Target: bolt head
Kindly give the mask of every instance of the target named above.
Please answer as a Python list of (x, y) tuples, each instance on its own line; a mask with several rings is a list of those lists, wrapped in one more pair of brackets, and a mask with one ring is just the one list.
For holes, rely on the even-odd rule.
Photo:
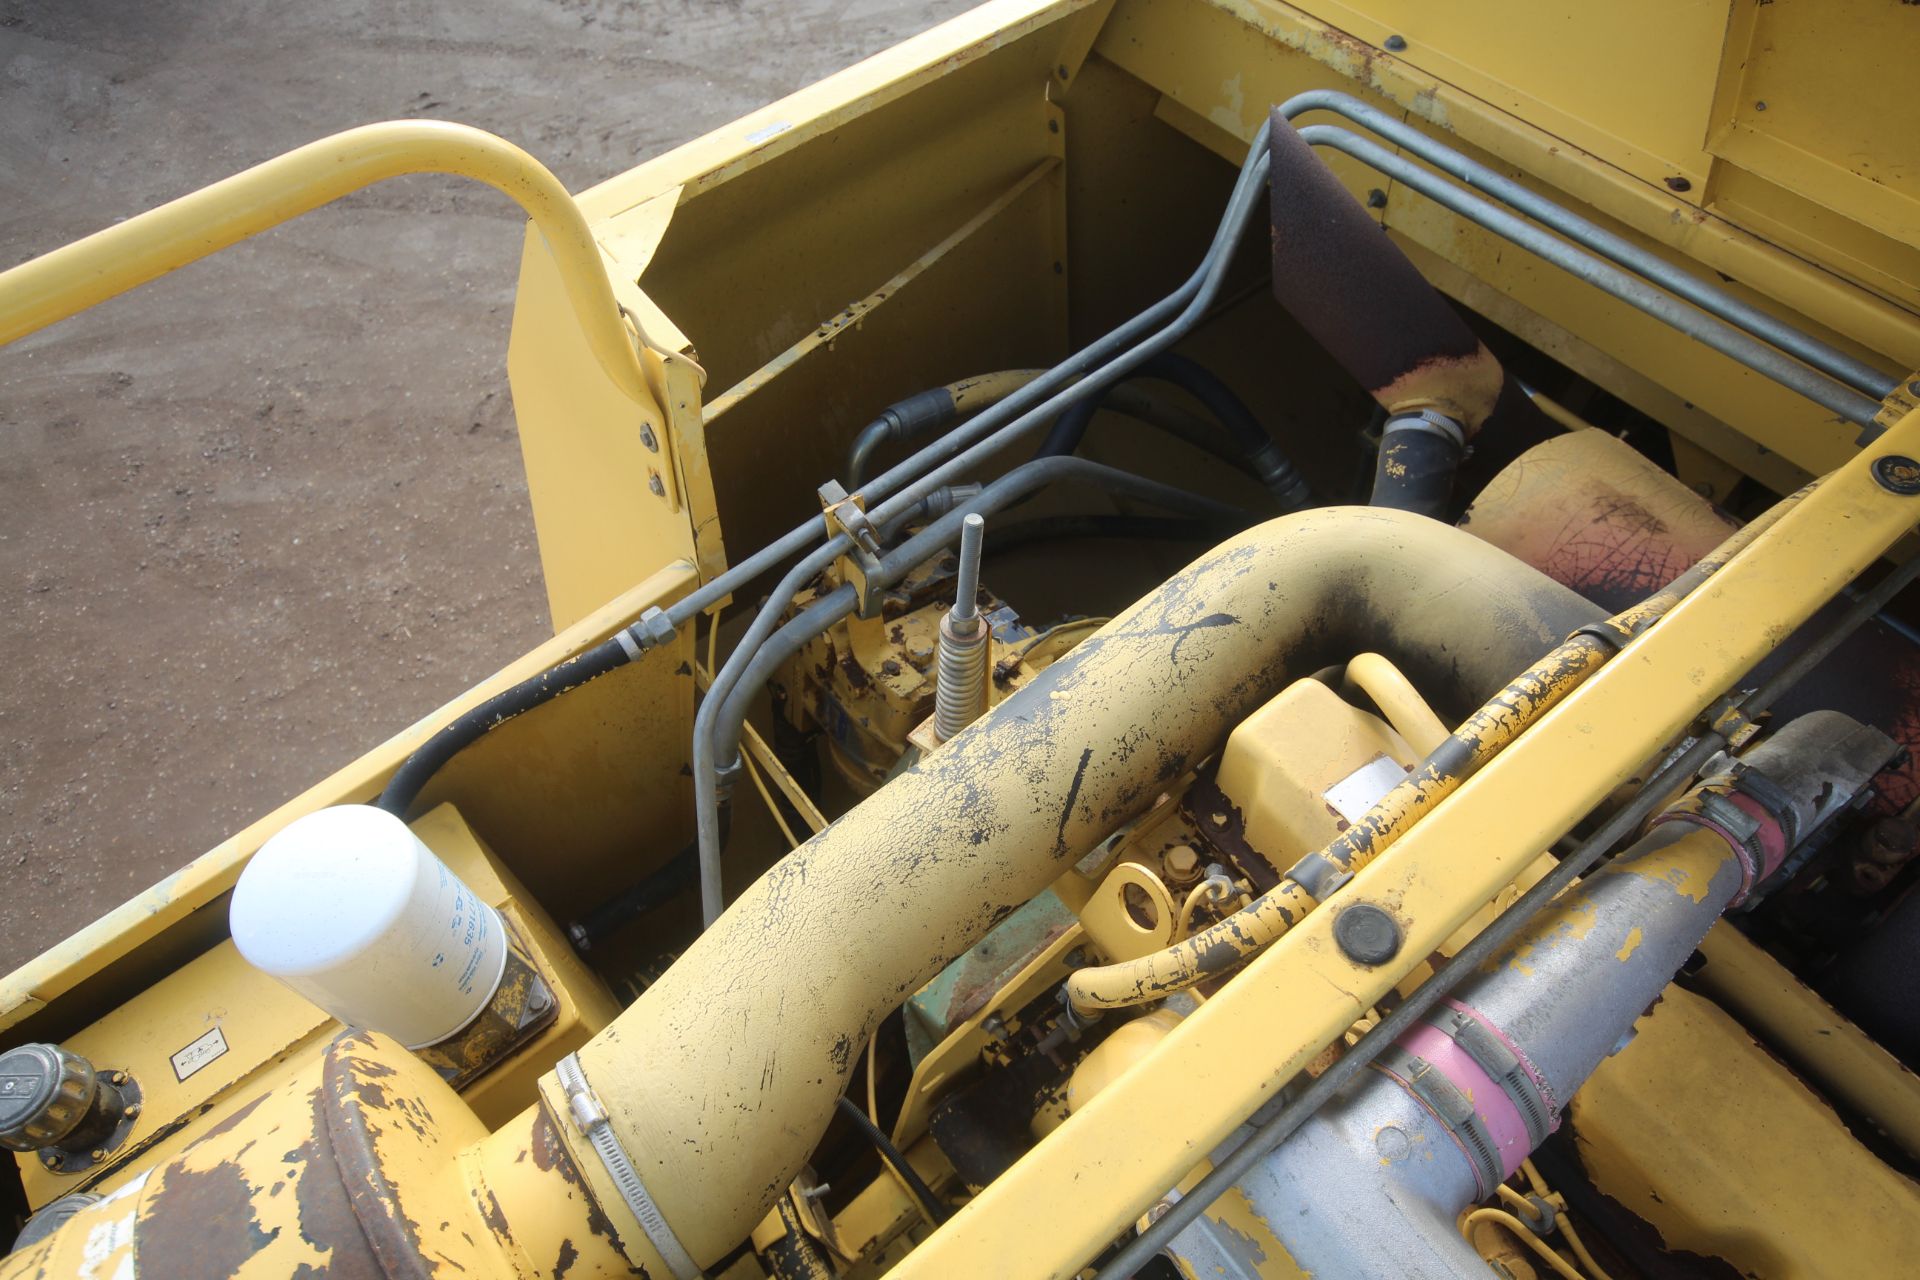
[(1391, 52), (1402, 52), (1408, 47), (1408, 43), (1404, 36), (1393, 34), (1388, 36), (1384, 42), (1384, 48)]
[(1890, 454), (1876, 459), (1871, 466), (1871, 472), (1877, 483), (1890, 492), (1903, 496), (1920, 495), (1920, 462), (1904, 455)]
[(648, 486), (650, 491), (656, 497), (664, 497), (664, 483), (658, 473), (650, 473)]

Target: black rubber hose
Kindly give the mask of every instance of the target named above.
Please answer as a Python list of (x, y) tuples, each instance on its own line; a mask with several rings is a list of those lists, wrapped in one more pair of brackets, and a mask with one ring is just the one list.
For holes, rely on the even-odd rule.
[[(693, 889), (698, 883), (698, 842), (691, 842), (663, 865), (614, 898), (604, 902), (567, 927), (568, 936), (575, 949), (583, 953), (632, 922)], [(724, 839), (731, 829), (731, 801), (723, 798), (719, 812), (720, 826)]]
[(866, 478), (866, 471), (874, 453), (886, 443), (910, 439), (950, 424), (958, 419), (959, 413), (951, 387), (941, 386), (917, 393), (883, 409), (878, 417), (859, 432), (850, 450), (846, 468), (845, 485), (851, 491), (857, 491)]
[(1383, 435), (1377, 459), (1370, 505), (1407, 511), (1444, 520), (1450, 507), (1455, 475), (1462, 455), (1462, 445), (1440, 431), (1421, 426), (1397, 428), (1391, 421)]
[[(1174, 352), (1163, 352), (1142, 363), (1131, 376), (1166, 381), (1189, 393), (1207, 409), (1227, 432), (1246, 468), (1269, 489), (1288, 511), (1305, 506), (1309, 496), (1305, 482), (1243, 400), (1223, 381), (1196, 361)], [(1062, 456), (1076, 451), (1095, 412), (1106, 403), (1102, 400), (1086, 399), (1058, 417), (1035, 456)]]
[(837, 1100), (838, 1108), (862, 1133), (907, 1185), (935, 1223), (944, 1223), (951, 1215), (951, 1211), (936, 1195), (890, 1139), (875, 1125), (865, 1112), (843, 1094)]
[(1194, 518), (1085, 514), (1036, 517), (995, 527), (982, 553), (990, 557), (1033, 544), (1078, 539), (1138, 539), (1143, 540), (1213, 542), (1237, 530), (1224, 523)]
[(617, 636), (502, 692), (453, 719), (410, 756), (392, 776), (374, 805), (403, 819), (425, 784), (455, 755), (503, 721), (520, 715), (629, 662), (630, 653)]

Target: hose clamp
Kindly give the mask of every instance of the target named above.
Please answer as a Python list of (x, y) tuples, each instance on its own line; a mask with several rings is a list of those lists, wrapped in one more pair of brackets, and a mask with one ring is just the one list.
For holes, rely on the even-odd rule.
[(1466, 432), (1460, 423), (1451, 417), (1434, 409), (1424, 408), (1418, 410), (1396, 414), (1387, 421), (1382, 430), (1382, 439), (1397, 431), (1421, 431), (1439, 436), (1451, 442), (1456, 449), (1464, 451), (1466, 444)]
[(635, 1219), (639, 1222), (650, 1243), (678, 1280), (700, 1280), (704, 1273), (675, 1235), (612, 1130), (606, 1110), (591, 1089), (575, 1054), (569, 1053), (556, 1064), (556, 1075), (566, 1096), (571, 1121), (592, 1146)]
[(1489, 1127), (1479, 1113), (1472, 1098), (1435, 1065), (1395, 1044), (1382, 1051), (1371, 1065), (1394, 1078), (1413, 1094), (1455, 1138), (1474, 1172), (1478, 1194), (1482, 1197), (1493, 1194), (1493, 1188), (1504, 1180), (1503, 1162)]

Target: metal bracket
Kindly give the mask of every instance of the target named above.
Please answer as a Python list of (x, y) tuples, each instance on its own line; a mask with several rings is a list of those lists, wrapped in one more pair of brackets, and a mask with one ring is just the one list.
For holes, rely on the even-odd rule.
[(672, 1231), (613, 1132), (606, 1111), (593, 1092), (575, 1054), (567, 1054), (556, 1066), (556, 1075), (568, 1101), (569, 1113), (574, 1125), (590, 1142), (628, 1207), (653, 1246), (678, 1280), (700, 1280), (704, 1273)]
[(844, 535), (855, 544), (851, 554), (841, 556), (835, 564), (842, 581), (854, 587), (857, 597), (857, 614), (864, 619), (878, 616), (884, 592), (874, 581), (880, 567), (880, 547), (876, 530), (865, 513), (863, 495), (848, 495), (838, 481), (830, 481), (817, 489), (829, 538)]

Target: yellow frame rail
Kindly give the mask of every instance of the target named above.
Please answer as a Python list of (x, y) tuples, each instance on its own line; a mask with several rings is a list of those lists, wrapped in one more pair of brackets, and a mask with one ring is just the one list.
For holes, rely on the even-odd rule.
[(544, 237), (590, 349), (613, 383), (629, 398), (644, 405), (652, 400), (634, 341), (646, 339), (617, 303), (597, 244), (577, 203), (557, 178), (528, 152), (494, 135), (459, 123), (421, 120), (368, 124), (317, 140), (0, 274), (0, 345), (4, 345), (229, 246), (377, 182), (418, 172), (452, 174), (484, 183), (517, 201)]

